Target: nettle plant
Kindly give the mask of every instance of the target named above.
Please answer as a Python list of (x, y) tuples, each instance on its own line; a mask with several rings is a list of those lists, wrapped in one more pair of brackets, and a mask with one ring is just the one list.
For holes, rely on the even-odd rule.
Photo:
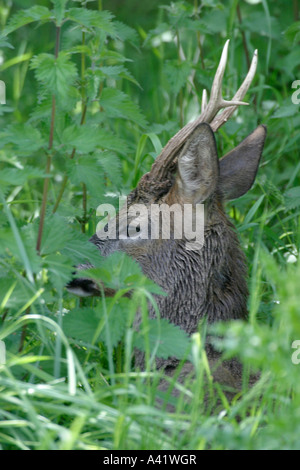
[[(127, 81), (139, 86), (125, 65), (128, 60), (123, 54), (124, 42), (135, 45), (138, 36), (133, 29), (115, 20), (110, 12), (78, 7), (78, 2), (53, 0), (53, 9), (37, 5), (18, 12), (9, 20), (0, 37), (2, 47), (10, 47), (10, 39), (17, 29), (36, 22), (42, 32), (48, 28), (52, 37), (51, 47), (31, 58), (27, 77), (36, 91), (35, 102), (29, 113), (29, 118), (23, 123), (15, 109), (16, 121), (10, 114), (6, 115), (7, 124), (0, 132), (0, 149), (3, 166), (0, 175), (1, 184), (0, 195), (4, 210), (0, 217), (1, 292), (3, 320), (3, 332), (1, 338), (12, 344), (11, 351), (23, 350), (27, 333), (26, 318), (16, 325), (14, 329), (24, 328), (16, 337), (9, 336), (10, 328), (22, 313), (56, 316), (66, 335), (81, 343), (88, 344), (99, 350), (97, 346), (103, 344), (108, 351), (104, 364), (113, 372), (113, 349), (119, 345), (126, 331), (131, 328), (136, 311), (141, 310), (149, 334), (147, 341), (143, 341), (143, 332), (136, 336), (135, 342), (150, 358), (150, 351), (161, 357), (175, 356), (182, 357), (189, 345), (187, 334), (165, 320), (157, 323), (147, 319), (147, 299), (155, 305), (152, 294), (164, 294), (159, 287), (142, 275), (140, 267), (124, 254), (117, 253), (105, 260), (100, 258), (97, 248), (87, 242), (89, 236), (84, 232), (94, 233), (96, 224), (94, 209), (103, 201), (114, 203), (124, 188), (121, 169), (133, 165), (137, 174), (140, 153), (135, 163), (129, 156), (134, 152), (132, 133), (143, 134), (141, 149), (145, 142), (147, 123), (138, 106), (120, 88), (119, 84)], [(97, 304), (90, 303), (74, 308), (77, 301), (63, 288), (70, 280), (75, 266), (83, 262), (92, 263), (108, 289), (116, 291), (116, 295)], [(9, 204), (18, 193), (25, 196), (15, 205)], [(63, 317), (63, 298), (69, 314)], [(121, 126), (123, 138), (113, 130)], [(55, 376), (59, 375), (60, 367), (56, 361)], [(130, 289), (134, 293), (129, 300), (126, 294)], [(151, 135), (156, 146), (159, 140)], [(122, 369), (119, 361), (116, 369)], [(32, 324), (31, 331), (37, 331)]]
[[(165, 302), (167, 289), (158, 286), (160, 278), (143, 276), (142, 266), (127, 256), (130, 252), (115, 252), (107, 258), (102, 258), (95, 246), (87, 241), (96, 230), (95, 210), (101, 202), (117, 203), (120, 193), (127, 193), (135, 186), (141, 175), (140, 169), (145, 141), (150, 138), (158, 155), (161, 149), (159, 139), (151, 130), (138, 106), (120, 88), (124, 81), (139, 86), (125, 65), (128, 59), (123, 54), (125, 43), (136, 45), (137, 37), (135, 31), (115, 20), (109, 12), (89, 9), (71, 1), (53, 1), (53, 10), (39, 5), (19, 12), (11, 18), (1, 36), (2, 45), (10, 46), (6, 38), (16, 30), (36, 21), (41, 29), (48, 27), (52, 34), (53, 52), (42, 52), (33, 56), (30, 62), (31, 77), (36, 88), (36, 102), (26, 122), (11, 122), (0, 133), (0, 149), (5, 158), (6, 166), (1, 173), (1, 202), (4, 208), (0, 229), (2, 270), (0, 288), (2, 292), (5, 326), (16, 320), (23, 312), (58, 317), (58, 323), (68, 337), (87, 348), (89, 358), (92, 351), (107, 350), (101, 363), (113, 374), (115, 367), (113, 359), (116, 350), (116, 366), (118, 371), (129, 364), (129, 354), (136, 346), (146, 356), (146, 368), (155, 364), (155, 357), (185, 359), (191, 346), (188, 335), (197, 331), (199, 318), (194, 319), (193, 328), (180, 329), (180, 322), (170, 323), (170, 316), (161, 317), (158, 299)], [(172, 30), (177, 39), (179, 62), (168, 64), (167, 72), (180, 78), (177, 85), (171, 81), (170, 91), (178, 101), (181, 117), (183, 121), (183, 96), (181, 92), (190, 71), (192, 83), (199, 55), (194, 57), (195, 62), (186, 60), (180, 45), (176, 19), (172, 17), (172, 8), (169, 15)], [(64, 288), (70, 281), (76, 265), (94, 266), (87, 274), (86, 284), (91, 279), (101, 280), (99, 287), (102, 301), (85, 300), (80, 302), (71, 297)], [(19, 189), (24, 192), (26, 202), (18, 213), (9, 203)], [(214, 160), (212, 172), (216, 186), (218, 162), (215, 144), (212, 137), (207, 136)], [(25, 325), (20, 338), (14, 338), (15, 349), (23, 350), (27, 331)], [(137, 333), (132, 326), (138, 310), (142, 326)], [(192, 16), (191, 9), (184, 12), (183, 23), (191, 26)], [(134, 160), (135, 145), (132, 141), (132, 134), (142, 134)], [(123, 363), (122, 354), (124, 334), (129, 342), (126, 347), (127, 358)], [(246, 78), (247, 86), (242, 86), (243, 93), (236, 97), (237, 106), (251, 84)], [(264, 141), (264, 131), (260, 128), (254, 137)], [(59, 376), (60, 366), (56, 360), (55, 375)], [(221, 81), (226, 60), (221, 60)], [(35, 189), (31, 188), (31, 180), (39, 180)], [(192, 31), (199, 26), (199, 21), (195, 17)], [(160, 128), (167, 131), (171, 129), (168, 122)], [(61, 348), (60, 340), (56, 339), (56, 352)], [(149, 197), (152, 188), (147, 187), (144, 191)], [(211, 122), (211, 116), (205, 118), (204, 122)], [(243, 298), (243, 312), (247, 309)], [(175, 14), (181, 18), (182, 11)], [(254, 181), (251, 175), (249, 185)], [(250, 137), (250, 147), (254, 145)]]

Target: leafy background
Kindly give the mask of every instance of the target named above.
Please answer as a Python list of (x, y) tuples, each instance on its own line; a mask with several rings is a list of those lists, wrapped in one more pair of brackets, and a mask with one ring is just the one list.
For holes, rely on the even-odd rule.
[[(41, 0), (35, 5), (26, 0), (0, 1), (0, 79), (6, 83), (6, 105), (0, 105), (0, 340), (6, 344), (6, 363), (0, 366), (0, 447), (9, 449), (299, 449), (300, 366), (292, 362), (292, 354), (298, 359), (294, 341), (300, 340), (299, 243), (300, 170), (299, 153), (299, 104), (292, 103), (292, 83), (300, 77), (300, 26), (298, 1), (236, 0), (198, 0), (182, 2), (94, 1)], [(96, 207), (105, 201), (117, 205), (119, 195), (128, 193), (150, 166), (164, 144), (185, 123), (199, 114), (202, 88), (209, 88), (225, 39), (230, 38), (229, 58), (224, 81), (224, 96), (231, 97), (246, 74), (254, 48), (259, 50), (259, 65), (253, 85), (247, 95), (250, 106), (242, 108), (216, 135), (220, 155), (227, 153), (260, 123), (268, 125), (268, 136), (258, 176), (251, 192), (225, 207), (237, 228), (249, 265), (249, 321), (215, 326), (212, 332), (226, 358), (236, 354), (248, 369), (262, 372), (259, 381), (250, 389), (245, 375), (242, 393), (228, 401), (221, 387), (212, 382), (203, 347), (206, 330), (204, 323), (192, 338), (165, 321), (150, 322), (147, 317), (147, 305), (159, 288), (145, 278), (132, 260), (118, 254), (104, 260), (87, 240), (96, 231)], [(94, 262), (93, 275), (117, 292), (112, 298), (78, 300), (64, 289), (77, 263)], [(182, 364), (187, 357), (195, 364), (196, 378), (181, 385), (171, 378), (166, 393), (157, 388), (162, 373), (155, 370), (155, 356), (177, 355)], [(131, 360), (135, 344), (146, 351), (146, 371), (136, 371)], [(137, 334), (131, 325), (138, 308), (143, 318), (141, 331)], [(174, 387), (178, 391), (176, 399), (170, 392)], [(124, 294), (133, 289), (132, 300)], [(172, 402), (172, 414), (166, 405)]]

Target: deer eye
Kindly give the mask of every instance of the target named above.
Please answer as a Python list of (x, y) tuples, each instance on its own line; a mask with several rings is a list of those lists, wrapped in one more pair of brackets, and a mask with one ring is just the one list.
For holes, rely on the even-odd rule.
[[(138, 233), (142, 230), (141, 229), (140, 225), (137, 225), (135, 228), (135, 232), (133, 232), (133, 228), (131, 225), (131, 228), (128, 224), (127, 226), (127, 236), (128, 238), (132, 238), (132, 237), (134, 233)], [(131, 234), (130, 236), (129, 229), (131, 229)]]

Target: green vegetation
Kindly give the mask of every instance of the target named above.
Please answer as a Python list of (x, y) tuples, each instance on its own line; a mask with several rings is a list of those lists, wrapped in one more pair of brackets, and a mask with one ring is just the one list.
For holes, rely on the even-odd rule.
[[(117, 1), (41, 0), (34, 5), (28, 0), (1, 0), (0, 5), (0, 79), (6, 83), (6, 104), (0, 106), (0, 340), (6, 345), (6, 363), (0, 365), (0, 449), (300, 449), (300, 368), (295, 341), (300, 340), (300, 308), (299, 219), (300, 213), (299, 104), (292, 103), (292, 82), (300, 78), (300, 26), (298, 1), (203, 0), (145, 3), (130, 0), (120, 9)], [(203, 348), (206, 325), (199, 325), (199, 333), (188, 339), (185, 334), (165, 321), (150, 322), (147, 317), (147, 304), (159, 288), (143, 276), (135, 262), (119, 254), (102, 260), (96, 248), (87, 242), (98, 222), (95, 209), (102, 202), (117, 204), (119, 194), (128, 194), (171, 136), (200, 110), (202, 88), (209, 89), (226, 38), (231, 38), (224, 88), (225, 97), (231, 97), (246, 74), (253, 51), (259, 49), (258, 71), (246, 98), (251, 106), (243, 107), (216, 135), (220, 155), (227, 153), (260, 123), (268, 125), (268, 135), (261, 165), (254, 187), (248, 194), (226, 206), (236, 225), (249, 264), (249, 321), (213, 326), (212, 333), (225, 357), (238, 356), (249, 370), (261, 371), (260, 380), (250, 389), (245, 375), (243, 390), (229, 403), (220, 385), (211, 382)], [(118, 293), (112, 298), (79, 300), (63, 288), (72, 275), (73, 266), (86, 261), (95, 264), (95, 274)], [(180, 386), (174, 377), (167, 392), (156, 389), (162, 373), (154, 368), (154, 353), (161, 357), (175, 354), (183, 362), (187, 357), (195, 363), (196, 379)], [(144, 349), (148, 363), (145, 372), (134, 371), (132, 353), (135, 344)], [(137, 308), (142, 310), (143, 323), (138, 334), (132, 325)], [(176, 399), (170, 392), (174, 386), (180, 391)], [(132, 300), (123, 295), (133, 289)], [(165, 405), (172, 401), (173, 412)]]

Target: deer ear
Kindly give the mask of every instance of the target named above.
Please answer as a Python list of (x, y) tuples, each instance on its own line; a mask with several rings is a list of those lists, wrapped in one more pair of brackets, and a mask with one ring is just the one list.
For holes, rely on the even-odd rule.
[(216, 144), (214, 134), (210, 126), (205, 123), (201, 123), (195, 129), (187, 140), (180, 153), (178, 160), (178, 166), (179, 176), (177, 179), (179, 190), (183, 197), (194, 202), (203, 202), (215, 190), (218, 182), (219, 171), (219, 167)]
[(219, 182), (218, 187), (224, 199), (234, 199), (239, 197), (246, 193), (251, 187), (254, 181), (256, 175), (266, 136), (266, 126), (260, 125), (245, 139), (235, 148), (219, 160), (220, 169)]

